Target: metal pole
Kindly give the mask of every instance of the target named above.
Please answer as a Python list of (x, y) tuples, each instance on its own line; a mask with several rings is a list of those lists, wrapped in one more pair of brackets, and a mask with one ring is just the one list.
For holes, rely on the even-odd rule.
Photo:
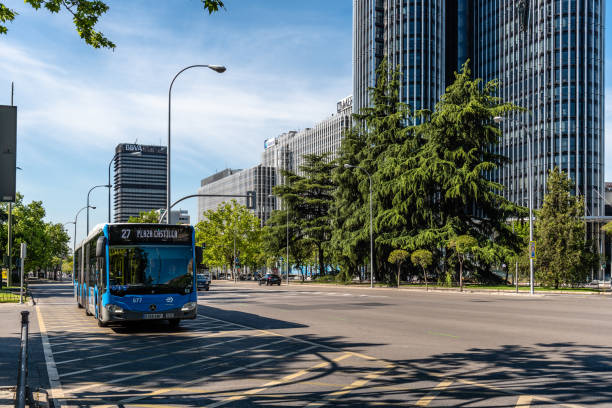
[(373, 233), (372, 210), (372, 180), (370, 174), (366, 171), (368, 175), (369, 179), (369, 199), (370, 221), (370, 276), (371, 288), (373, 288), (373, 273), (374, 269), (373, 256)]
[[(12, 250), (12, 202), (8, 202), (8, 233), (7, 254), (9, 259), (8, 262), (7, 286), (12, 286), (12, 279), (11, 275), (12, 267), (12, 258), (11, 254)], [(13, 106), (14, 94), (14, 84), (12, 81), (11, 86), (11, 106)]]
[(89, 218), (89, 210), (90, 208), (95, 209), (95, 207), (94, 206), (90, 206), (90, 193), (95, 189), (101, 187), (106, 187), (109, 185), (96, 185), (90, 189), (87, 195), (87, 204), (85, 208), (87, 208), (87, 220), (86, 237), (89, 233), (89, 225), (90, 227)]
[(171, 94), (173, 83), (180, 74), (186, 70), (197, 67), (205, 68), (209, 68), (219, 73), (223, 73), (227, 69), (223, 66), (197, 64), (186, 67), (180, 70), (173, 78), (169, 87), (168, 96), (168, 127), (167, 150), (167, 165), (166, 174), (167, 182), (166, 195), (167, 193), (166, 202), (166, 214), (167, 224), (170, 224), (171, 190), (171, 115)]
[(28, 344), (29, 318), (28, 320), (29, 311), (21, 311), (21, 346), (19, 360), (19, 365), (18, 382), (16, 396), (16, 402), (15, 406), (19, 408), (26, 408), (27, 390), (27, 370), (28, 366), (27, 362), (28, 356)]
[(13, 203), (9, 202), (8, 212), (8, 239), (7, 252), (9, 260), (8, 261), (7, 285), (8, 286), (12, 286), (12, 278), (11, 274), (12, 270), (12, 217), (12, 204)]
[[(532, 179), (533, 168), (532, 165), (532, 140), (531, 135), (526, 126), (523, 124), (528, 141), (528, 165), (529, 167), (528, 172), (529, 204), (529, 223), (530, 241), (533, 241), (533, 202)], [(534, 270), (533, 259), (530, 255), (530, 294), (533, 295), (534, 293)]]
[(287, 285), (289, 285), (289, 208), (288, 203), (286, 203), (287, 211), (286, 219), (287, 227), (287, 238), (286, 236), (287, 242), (286, 256), (287, 266)]
[(110, 223), (111, 221), (111, 170), (111, 165), (115, 159), (117, 155), (116, 152), (115, 154), (109, 163), (108, 168), (108, 185), (107, 183), (108, 191), (108, 217), (107, 222)]
[(24, 263), (25, 259), (24, 252), (24, 243), (22, 243), (22, 252), (20, 262), (21, 269), (20, 284), (20, 304), (24, 303), (23, 302), (23, 296), (24, 276)]

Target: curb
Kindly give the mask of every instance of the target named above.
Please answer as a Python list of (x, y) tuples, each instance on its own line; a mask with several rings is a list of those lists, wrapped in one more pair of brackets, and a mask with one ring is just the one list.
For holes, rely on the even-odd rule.
[[(346, 285), (331, 283), (325, 283), (317, 284), (296, 282), (288, 286), (294, 288), (298, 287), (321, 288), (338, 288), (365, 290), (380, 290), (425, 292), (444, 293), (469, 294), (499, 295), (502, 296), (533, 296), (542, 297), (558, 295), (562, 295), (581, 296), (585, 295), (590, 296), (612, 296), (612, 292), (608, 291), (596, 292), (578, 292), (558, 290), (559, 291), (535, 291), (534, 295), (530, 295), (529, 291), (519, 291), (518, 293), (513, 290), (487, 289), (465, 289), (461, 292), (456, 288), (431, 288), (427, 290), (423, 287), (400, 287), (399, 289), (395, 287), (378, 287), (370, 288), (370, 287)], [(256, 282), (246, 281), (238, 281), (237, 284), (247, 286), (256, 284)], [(233, 281), (228, 281), (220, 280), (215, 282), (220, 284), (224, 283), (233, 284)], [(283, 287), (287, 287), (287, 283), (283, 283)]]

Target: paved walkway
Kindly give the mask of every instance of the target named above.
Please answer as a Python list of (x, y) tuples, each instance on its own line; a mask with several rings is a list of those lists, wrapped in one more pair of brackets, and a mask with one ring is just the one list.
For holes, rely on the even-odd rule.
[[(0, 388), (16, 386), (17, 382), (21, 331), (21, 311), (29, 310), (29, 337), (28, 384), (33, 391), (39, 388), (48, 389), (48, 380), (46, 366), (38, 324), (36, 307), (28, 304), (10, 304), (2, 303), (0, 307)], [(13, 407), (13, 400), (6, 400), (6, 393), (1, 393), (0, 398), (0, 407), (7, 406)]]

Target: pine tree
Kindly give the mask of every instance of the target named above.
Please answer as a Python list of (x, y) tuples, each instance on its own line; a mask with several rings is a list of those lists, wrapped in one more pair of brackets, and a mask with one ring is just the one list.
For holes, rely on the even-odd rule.
[(566, 173), (556, 168), (548, 174), (547, 191), (542, 209), (537, 212), (536, 234), (537, 240), (536, 277), (543, 285), (558, 287), (562, 284), (568, 284), (572, 285), (586, 281), (590, 263), (585, 256), (588, 252), (586, 239), (586, 225), (582, 218), (584, 213), (584, 202), (582, 198), (572, 196), (573, 184), (572, 180), (568, 178)]
[(327, 263), (325, 255), (325, 251), (331, 238), (332, 227), (331, 223), (330, 210), (333, 199), (333, 192), (336, 186), (332, 179), (332, 171), (336, 165), (329, 158), (329, 153), (321, 155), (312, 154), (304, 156), (304, 164), (300, 168), (304, 176), (299, 175), (286, 171), (281, 172), (287, 181), (285, 185), (276, 186), (273, 191), (287, 202), (293, 221), (303, 240), (310, 242), (316, 249), (320, 275), (325, 275)]
[[(377, 86), (369, 89), (371, 106), (354, 115), (355, 125), (343, 140), (338, 161), (339, 165), (335, 175), (338, 186), (334, 211), (335, 225), (333, 243), (341, 255), (342, 263), (354, 270), (360, 264), (369, 264), (370, 249), (369, 220), (369, 179), (367, 173), (371, 174), (373, 187), (374, 247), (376, 280), (392, 282), (394, 274), (386, 261), (392, 249), (390, 238), (406, 228), (407, 221), (404, 217), (387, 218), (385, 211), (403, 203), (396, 201), (395, 192), (388, 186), (400, 171), (399, 162), (401, 155), (411, 151), (413, 143), (406, 125), (411, 119), (409, 106), (399, 101), (399, 78), (401, 73), (397, 70), (391, 71), (385, 58), (377, 68)], [(344, 168), (345, 163), (362, 168)]]

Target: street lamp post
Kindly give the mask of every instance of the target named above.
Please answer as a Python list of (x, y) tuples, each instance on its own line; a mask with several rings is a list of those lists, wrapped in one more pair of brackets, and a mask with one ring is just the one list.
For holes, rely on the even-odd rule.
[(348, 169), (349, 168), (355, 168), (360, 169), (365, 172), (368, 176), (369, 180), (369, 202), (370, 224), (370, 278), (371, 288), (373, 288), (373, 273), (374, 269), (373, 254), (373, 233), (372, 210), (372, 179), (370, 174), (365, 168), (358, 166), (347, 164), (343, 166)]
[[(509, 120), (518, 124), (523, 128), (524, 132), (527, 136), (528, 158), (528, 195), (529, 217), (529, 234), (530, 246), (533, 241), (533, 202), (532, 179), (533, 168), (532, 167), (532, 136), (526, 125), (520, 121), (513, 119)], [(534, 295), (534, 266), (533, 259), (530, 253), (530, 294)], [(507, 119), (500, 116), (495, 116), (493, 119), (495, 123), (501, 123)]]
[[(75, 218), (73, 222), (68, 222), (74, 224), (73, 246), (73, 279), (74, 281), (75, 265), (75, 256), (76, 243), (77, 225), (78, 217), (81, 212), (86, 209), (89, 210), (89, 208), (93, 209), (97, 209), (96, 208), (95, 206), (90, 206), (88, 203), (88, 205), (84, 207), (77, 211)], [(88, 231), (85, 233), (88, 234)]]
[[(11, 286), (12, 284), (11, 272), (12, 268), (12, 258), (11, 254), (12, 250), (12, 202), (9, 202), (8, 205), (8, 240), (7, 245), (8, 265), (7, 282), (7, 286)], [(16, 170), (22, 170), (22, 167), (16, 166)], [(0, 276), (0, 284), (2, 280)]]
[[(289, 208), (288, 203), (285, 203), (286, 209), (286, 261), (287, 281), (287, 285), (289, 285), (289, 267), (290, 269), (289, 262)], [(270, 195), (267, 197), (275, 197), (274, 195)]]
[(170, 170), (171, 160), (171, 93), (174, 82), (181, 73), (189, 69), (198, 67), (201, 68), (208, 68), (218, 73), (222, 73), (226, 71), (226, 67), (217, 65), (191, 65), (180, 70), (173, 78), (169, 87), (168, 98), (168, 129), (167, 152), (167, 185), (166, 192), (167, 196), (166, 199), (167, 203), (166, 208), (166, 216), (167, 224), (170, 224), (170, 213), (171, 199), (170, 195), (171, 191), (171, 174)]
[[(85, 208), (87, 208), (87, 225), (86, 232), (88, 235), (89, 231), (89, 218), (90, 198), (90, 194), (94, 189), (102, 187), (106, 187), (110, 189), (110, 184), (106, 184), (108, 185), (97, 185), (91, 188), (88, 193), (87, 196), (87, 204)], [(92, 207), (90, 208), (94, 208), (96, 207)]]

